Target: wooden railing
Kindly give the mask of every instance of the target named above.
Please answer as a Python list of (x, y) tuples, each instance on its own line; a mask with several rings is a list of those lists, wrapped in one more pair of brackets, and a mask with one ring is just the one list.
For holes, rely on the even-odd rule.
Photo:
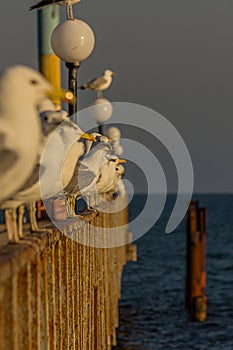
[[(128, 216), (126, 208), (115, 214), (102, 213), (94, 219), (91, 226), (85, 223), (73, 224), (65, 224), (63, 232), (54, 229), (53, 233), (31, 234), (27, 236), (27, 243), (1, 245), (0, 251), (0, 350), (50, 349), (69, 350), (73, 349), (84, 350), (98, 350), (111, 349), (111, 345), (116, 345), (116, 329), (119, 323), (118, 316), (118, 303), (121, 293), (121, 277), (124, 266), (128, 259), (135, 259), (135, 252), (134, 247), (130, 242), (131, 237), (127, 229)], [(93, 241), (95, 226), (103, 227), (103, 238), (109, 248), (97, 248), (80, 244), (81, 239), (87, 242)], [(117, 236), (113, 237), (110, 228), (118, 226)]]

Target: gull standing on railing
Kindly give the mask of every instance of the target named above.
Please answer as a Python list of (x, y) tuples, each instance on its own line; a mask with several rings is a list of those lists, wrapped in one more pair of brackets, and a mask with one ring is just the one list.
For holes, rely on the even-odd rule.
[(0, 81), (0, 180), (0, 203), (10, 197), (22, 187), (31, 174), (37, 160), (38, 150), (41, 143), (42, 131), (40, 121), (36, 107), (42, 98), (47, 96), (56, 98), (64, 97), (66, 100), (73, 99), (73, 94), (64, 91), (60, 89), (56, 89), (39, 73), (30, 68), (23, 66), (14, 66), (6, 70)]
[[(117, 185), (120, 180), (123, 175), (124, 177), (124, 169), (123, 165), (120, 164), (122, 163), (126, 163), (126, 161), (127, 160), (117, 158), (113, 159), (105, 164), (100, 170), (99, 177), (97, 181), (96, 187), (97, 191), (101, 196), (110, 192), (113, 193), (117, 191)], [(102, 197), (106, 198), (108, 197), (104, 196)]]
[[(23, 219), (25, 210), (24, 206), (29, 204), (29, 216), (31, 227), (31, 231), (40, 231), (37, 224), (35, 203), (33, 202), (40, 200), (41, 197), (40, 192), (39, 177), (40, 157), (43, 151), (44, 146), (50, 135), (68, 116), (67, 112), (62, 110), (60, 111), (55, 111), (55, 107), (50, 101), (46, 101), (46, 110), (40, 113), (40, 116), (43, 135), (39, 149), (37, 154), (38, 158), (33, 170), (30, 176), (22, 188), (10, 198), (2, 203), (0, 206), (1, 209), (5, 209), (5, 221), (9, 242), (19, 242), (19, 240), (23, 238)], [(9, 215), (12, 211), (15, 215)], [(42, 109), (43, 104), (38, 107)], [(18, 207), (18, 218), (16, 211)]]
[(80, 160), (71, 180), (67, 187), (63, 190), (67, 198), (72, 197), (75, 199), (78, 198), (84, 198), (87, 204), (87, 210), (80, 214), (76, 215), (74, 208), (67, 207), (67, 212), (69, 217), (78, 218), (87, 221), (98, 213), (98, 211), (90, 208), (88, 202), (89, 197), (93, 194), (97, 192), (97, 183), (100, 177), (101, 170), (105, 164), (111, 161), (117, 164), (118, 158), (114, 153), (111, 148), (110, 144), (102, 142), (96, 146), (81, 160)]
[(68, 19), (72, 19), (74, 18), (73, 14), (73, 10), (72, 6), (76, 3), (80, 2), (82, 0), (43, 0), (38, 3), (30, 7), (30, 11), (31, 10), (37, 9), (40, 10), (47, 6), (52, 5), (62, 5), (66, 6), (67, 18)]

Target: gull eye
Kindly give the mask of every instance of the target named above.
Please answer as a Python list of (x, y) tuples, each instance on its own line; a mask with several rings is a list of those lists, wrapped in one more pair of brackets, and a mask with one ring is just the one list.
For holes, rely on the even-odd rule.
[(38, 83), (39, 82), (35, 79), (31, 79), (30, 82), (31, 85), (37, 85)]
[(45, 116), (44, 119), (46, 121), (48, 121), (48, 116)]

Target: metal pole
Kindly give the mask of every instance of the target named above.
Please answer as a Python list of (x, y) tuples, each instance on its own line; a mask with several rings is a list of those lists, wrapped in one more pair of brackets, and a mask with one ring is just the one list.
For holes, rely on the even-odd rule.
[[(42, 10), (37, 11), (38, 35), (38, 51), (39, 69), (42, 74), (49, 80), (54, 87), (60, 88), (61, 84), (61, 65), (60, 60), (54, 53), (52, 49), (50, 41), (52, 33), (55, 27), (59, 24), (60, 20), (60, 15), (59, 6), (52, 5), (47, 7)], [(41, 200), (37, 205), (37, 216), (42, 218), (46, 217), (45, 207), (43, 206)], [(53, 102), (58, 110), (61, 108), (61, 101), (58, 99), (54, 99)], [(51, 214), (53, 211), (53, 207), (57, 204), (52, 204), (49, 200), (46, 207), (46, 209), (50, 208)]]
[(103, 126), (103, 124), (99, 124), (98, 126), (98, 130), (99, 134), (103, 135), (104, 124)]
[(72, 120), (72, 121), (76, 122), (77, 104), (77, 76), (78, 70), (80, 66), (80, 63), (72, 63), (66, 62), (66, 66), (68, 69), (68, 83), (69, 89), (74, 95), (76, 99), (76, 101), (75, 103), (71, 105), (70, 103), (69, 107), (69, 116)]

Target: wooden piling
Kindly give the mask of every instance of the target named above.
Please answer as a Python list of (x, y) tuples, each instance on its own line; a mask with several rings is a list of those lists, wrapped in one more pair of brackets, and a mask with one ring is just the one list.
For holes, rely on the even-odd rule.
[(189, 312), (191, 320), (196, 321), (206, 321), (206, 281), (205, 258), (206, 234), (206, 208), (199, 208), (198, 203), (193, 201), (190, 205), (187, 215), (186, 236), (186, 306)]

